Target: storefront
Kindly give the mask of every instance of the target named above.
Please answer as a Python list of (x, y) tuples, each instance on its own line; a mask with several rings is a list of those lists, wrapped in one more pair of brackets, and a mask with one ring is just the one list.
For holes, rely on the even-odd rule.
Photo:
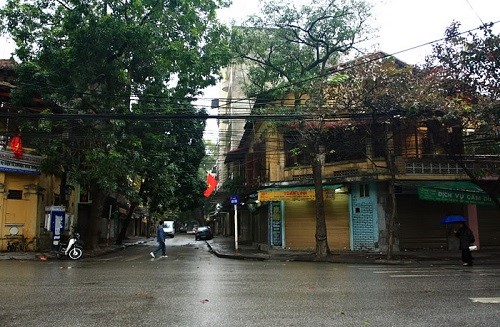
[(441, 225), (439, 222), (442, 217), (452, 214), (460, 214), (467, 218), (470, 226), (476, 236), (476, 242), (482, 246), (500, 246), (500, 222), (498, 209), (494, 206), (490, 198), (476, 185), (468, 181), (407, 181), (398, 183), (397, 205), (399, 221), (398, 228), (400, 250), (428, 248), (433, 249), (451, 249), (454, 239), (452, 226)]
[[(315, 237), (316, 229), (316, 213), (314, 188), (310, 186), (274, 188), (259, 190), (259, 201), (266, 201), (270, 203), (268, 212), (269, 218), (269, 241), (271, 246), (291, 249), (314, 250), (316, 245)], [(331, 250), (349, 249), (350, 242), (348, 193), (341, 189), (341, 185), (325, 185), (324, 190), (325, 217), (329, 246)]]

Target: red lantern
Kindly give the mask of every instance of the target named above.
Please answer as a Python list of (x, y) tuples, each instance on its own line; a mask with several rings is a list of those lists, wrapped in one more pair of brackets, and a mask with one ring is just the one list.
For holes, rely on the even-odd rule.
[(12, 137), (10, 141), (10, 146), (12, 150), (15, 157), (19, 159), (22, 155), (22, 141), (20, 136), (19, 135), (15, 135), (17, 136)]

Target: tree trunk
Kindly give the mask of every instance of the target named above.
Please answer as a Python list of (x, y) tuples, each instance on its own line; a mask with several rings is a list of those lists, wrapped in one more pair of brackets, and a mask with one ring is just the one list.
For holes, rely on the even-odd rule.
[(322, 161), (319, 154), (314, 157), (312, 168), (313, 168), (313, 174), (315, 190), (316, 218), (316, 232), (315, 236), (316, 242), (316, 257), (323, 258), (331, 254), (328, 244), (325, 216), (322, 180)]
[[(117, 237), (116, 242), (117, 245), (121, 245), (126, 237), (126, 233), (129, 225), (131, 224), (133, 214), (135, 210), (139, 205), (139, 202), (135, 201), (133, 202), (132, 202), (129, 209), (127, 213), (127, 216), (123, 223), (121, 230)], [(140, 186), (139, 192), (138, 193), (138, 197), (141, 198), (143, 197), (145, 186), (145, 182), (143, 181)], [(149, 225), (148, 227), (148, 238), (149, 236)], [(147, 181), (147, 179), (144, 180)]]
[(133, 213), (138, 205), (138, 203), (136, 202), (132, 202), (129, 209), (127, 213), (126, 219), (123, 222), (122, 228), (121, 228), (120, 232), (117, 237), (116, 242), (117, 245), (121, 245), (125, 239), (127, 230), (132, 220), (132, 217)]
[(100, 224), (101, 222), (104, 204), (108, 195), (104, 190), (102, 190), (94, 181), (90, 190), (91, 194), (92, 202), (89, 219), (88, 226), (87, 239), (85, 243), (90, 250), (94, 250), (98, 249), (99, 242)]
[(392, 261), (395, 239), (395, 231), (394, 231), (396, 223), (397, 211), (395, 191), (395, 169), (396, 169), (394, 161), (392, 154), (388, 152), (386, 159), (391, 178), (390, 178), (388, 187), (389, 195), (389, 199), (390, 211), (387, 226), (388, 235), (387, 240), (387, 259)]

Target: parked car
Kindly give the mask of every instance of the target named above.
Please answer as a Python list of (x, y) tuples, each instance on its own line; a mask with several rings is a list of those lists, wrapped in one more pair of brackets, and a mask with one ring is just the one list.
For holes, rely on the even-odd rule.
[(195, 233), (195, 239), (196, 241), (201, 240), (209, 240), (213, 239), (213, 234), (210, 228), (211, 227), (205, 226), (201, 227), (196, 228)]
[(175, 234), (174, 225), (174, 221), (164, 221), (163, 224), (163, 229), (167, 237), (173, 238)]

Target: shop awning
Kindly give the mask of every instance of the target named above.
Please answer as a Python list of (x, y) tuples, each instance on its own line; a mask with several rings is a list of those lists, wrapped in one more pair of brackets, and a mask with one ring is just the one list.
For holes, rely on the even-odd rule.
[[(266, 188), (258, 191), (258, 201), (288, 201), (311, 200), (315, 200), (315, 191), (314, 186), (295, 186), (293, 187), (286, 187)], [(335, 190), (343, 186), (340, 184), (336, 184), (332, 185), (324, 185), (323, 187), (324, 199), (334, 199)]]
[(493, 205), (494, 203), (490, 198), (480, 187), (469, 181), (404, 181), (402, 182), (397, 182), (398, 185), (407, 186), (412, 186), (417, 187), (418, 195), (421, 200), (466, 204), (487, 205)]

